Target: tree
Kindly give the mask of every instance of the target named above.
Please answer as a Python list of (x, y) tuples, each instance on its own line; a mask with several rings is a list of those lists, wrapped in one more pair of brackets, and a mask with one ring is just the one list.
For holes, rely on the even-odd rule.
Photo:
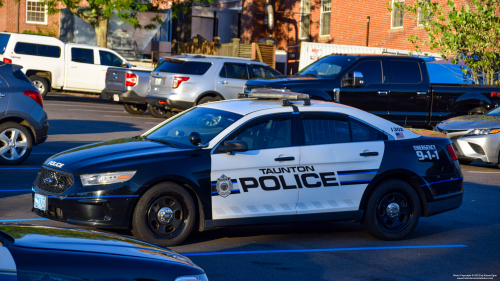
[(468, 4), (458, 7), (454, 0), (449, 0), (443, 5), (426, 0), (420, 0), (411, 5), (406, 5), (395, 2), (394, 5), (400, 5), (423, 25), (427, 35), (426, 40), (414, 34), (406, 39), (413, 44), (417, 52), (421, 52), (420, 45), (424, 45), (437, 52), (444, 58), (453, 57), (452, 62), (457, 64), (461, 59), (468, 67), (463, 69), (464, 74), (469, 74), (476, 84), (486, 84), (490, 85), (499, 84), (498, 76), (500, 72), (500, 46), (499, 42), (500, 36), (500, 9), (498, 0), (468, 0)]

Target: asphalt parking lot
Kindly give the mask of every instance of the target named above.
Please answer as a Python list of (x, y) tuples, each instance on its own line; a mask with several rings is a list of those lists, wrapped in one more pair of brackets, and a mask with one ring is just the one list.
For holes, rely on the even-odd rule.
[[(495, 166), (475, 163), (469, 166), (463, 166), (465, 195), (463, 204), (459, 209), (429, 218), (422, 218), (414, 233), (407, 240), (393, 242), (377, 240), (364, 232), (360, 224), (345, 222), (329, 222), (237, 227), (213, 230), (194, 234), (181, 245), (172, 248), (189, 257), (205, 270), (210, 280), (414, 280), (457, 280), (460, 275), (496, 275), (492, 280), (500, 280), (500, 213), (498, 208), (500, 200), (500, 170)], [(110, 103), (102, 103), (90, 98), (73, 98), (51, 93), (44, 102), (50, 125), (49, 138), (44, 144), (35, 147), (29, 159), (20, 166), (0, 166), (0, 223), (11, 223), (45, 225), (77, 228), (81, 227), (39, 218), (31, 212), (31, 186), (42, 163), (51, 155), (64, 150), (89, 143), (139, 135), (162, 121), (147, 114), (136, 116), (127, 113), (121, 105)], [(121, 235), (131, 235), (125, 231), (121, 231)]]

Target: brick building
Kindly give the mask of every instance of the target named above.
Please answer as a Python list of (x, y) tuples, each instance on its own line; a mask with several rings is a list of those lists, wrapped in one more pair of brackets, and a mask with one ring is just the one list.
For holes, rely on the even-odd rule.
[(4, 6), (0, 8), (0, 31), (14, 32), (21, 33), (25, 30), (37, 31), (37, 27), (43, 31), (47, 29), (50, 29), (54, 31), (59, 35), (60, 14), (50, 15), (47, 14), (47, 9), (41, 0), (21, 0), (17, 3), (13, 0), (4, 0)]

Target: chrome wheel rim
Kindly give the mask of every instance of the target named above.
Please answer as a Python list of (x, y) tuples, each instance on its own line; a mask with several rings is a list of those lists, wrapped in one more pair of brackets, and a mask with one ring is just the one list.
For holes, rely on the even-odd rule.
[(0, 133), (0, 156), (7, 160), (13, 161), (17, 160), (24, 156), (27, 150), (28, 146), (27, 136), (23, 132), (18, 129), (12, 128), (8, 128)]
[(45, 88), (44, 84), (40, 81), (39, 80), (35, 80), (33, 81), (32, 82), (32, 83), (37, 89), (40, 93), (43, 93), (45, 89)]

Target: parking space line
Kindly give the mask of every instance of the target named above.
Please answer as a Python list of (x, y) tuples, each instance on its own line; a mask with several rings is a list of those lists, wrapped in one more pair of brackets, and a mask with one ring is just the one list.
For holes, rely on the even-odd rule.
[(50, 220), (46, 218), (33, 218), (31, 219), (14, 219), (4, 220), (0, 220), (0, 222), (10, 222), (27, 221), (37, 221)]
[(30, 189), (19, 189), (15, 190), (0, 190), (0, 192), (18, 192), (33, 191)]
[(376, 250), (401, 249), (405, 249), (440, 248), (458, 248), (469, 247), (466, 245), (423, 245), (419, 246), (397, 246), (375, 247), (344, 248), (317, 249), (308, 249), (286, 250), (275, 250), (253, 251), (245, 251), (223, 252), (212, 252), (190, 253), (182, 253), (182, 255), (187, 256), (201, 256), (224, 255), (252, 254), (258, 254), (281, 253), (296, 253), (319, 252), (325, 252), (348, 251)]

